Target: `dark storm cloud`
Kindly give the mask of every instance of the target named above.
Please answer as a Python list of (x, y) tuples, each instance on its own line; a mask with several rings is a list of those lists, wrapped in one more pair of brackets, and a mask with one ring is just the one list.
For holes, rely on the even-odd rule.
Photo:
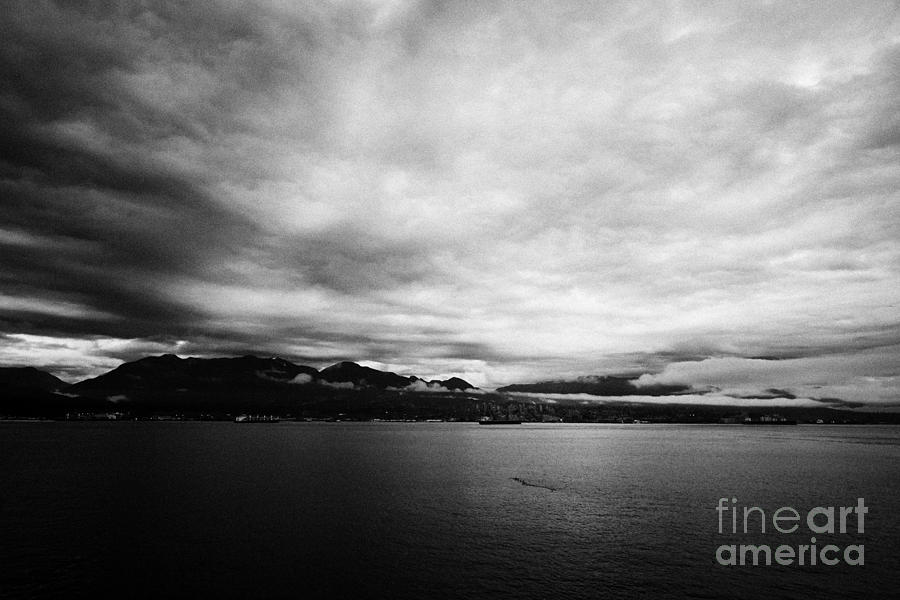
[[(415, 248), (378, 247), (340, 240), (341, 232), (325, 231), (306, 239), (268, 244), (255, 222), (214, 195), (225, 170), (237, 173), (241, 186), (251, 186), (270, 175), (262, 159), (209, 161), (209, 147), (230, 142), (230, 137), (281, 138), (288, 125), (289, 139), (315, 145), (318, 129), (329, 120), (327, 103), (319, 97), (323, 83), (314, 57), (320, 36), (342, 35), (351, 38), (363, 35), (351, 8), (343, 14), (283, 13), (272, 7), (229, 7), (214, 2), (178, 6), (155, 2), (146, 7), (117, 3), (27, 3), (12, 9), (0, 55), (2, 146), (0, 165), (4, 201), (0, 215), (8, 234), (2, 260), (5, 292), (41, 300), (31, 310), (7, 309), (4, 319), (14, 331), (17, 324), (35, 332), (82, 333), (129, 337), (203, 330), (202, 312), (169, 290), (172, 279), (248, 282), (226, 266), (232, 256), (264, 246), (256, 258), (273, 261), (291, 284), (322, 286), (344, 291), (408, 281), (423, 272), (414, 259)], [(289, 94), (293, 116), (258, 114), (281, 94)], [(84, 315), (53, 309), (53, 303), (82, 303)]]
[[(171, 59), (210, 56), (215, 46), (247, 36), (226, 21), (203, 29), (190, 49), (176, 43), (188, 26), (174, 32), (165, 22), (167, 14), (93, 3), (61, 5), (27, 2), (10, 9), (0, 54), (0, 133), (4, 141), (0, 155), (1, 221), (13, 240), (0, 236), (3, 292), (35, 299), (34, 309), (6, 310), (4, 320), (10, 331), (23, 326), (33, 332), (134, 337), (182, 331), (201, 316), (190, 305), (168, 295), (165, 287), (172, 277), (203, 277), (211, 260), (241, 249), (241, 239), (252, 236), (255, 227), (213, 202), (204, 186), (209, 175), (165, 160), (153, 145), (161, 141), (183, 139), (201, 143), (206, 132), (217, 127), (216, 106), (190, 115), (146, 102), (122, 76), (139, 73), (154, 45)], [(54, 310), (53, 303), (81, 304), (84, 314)], [(166, 44), (148, 44), (148, 39), (162, 31), (173, 38)], [(248, 76), (246, 85), (260, 85), (261, 75)]]
[[(119, 195), (103, 198), (110, 190), (101, 188), (64, 190), (51, 186), (5, 186), (6, 202), (0, 212), (17, 233), (32, 236), (29, 244), (4, 244), (0, 264), (3, 268), (2, 280), (6, 293), (19, 293), (41, 299), (83, 303), (88, 313), (103, 313), (110, 318), (85, 324), (81, 332), (125, 336), (153, 334), (163, 324), (197, 317), (191, 307), (166, 295), (165, 286), (170, 277), (201, 276), (211, 255), (229, 252), (228, 230), (239, 230), (238, 224), (208, 213), (201, 213), (189, 205), (183, 210), (160, 210), (155, 197), (133, 200)], [(73, 321), (64, 327), (78, 328)]]

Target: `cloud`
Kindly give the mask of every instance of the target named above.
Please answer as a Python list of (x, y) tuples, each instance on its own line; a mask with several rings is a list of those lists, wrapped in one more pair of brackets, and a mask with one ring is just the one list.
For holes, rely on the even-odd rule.
[(306, 373), (301, 373), (292, 378), (288, 383), (301, 385), (310, 383), (313, 379), (313, 377)]
[(358, 386), (354, 382), (346, 381), (331, 382), (323, 380), (319, 380), (318, 383), (323, 386), (332, 388), (337, 389), (358, 389)]
[(830, 398), (849, 403), (884, 405), (895, 403), (900, 395), (900, 368), (894, 357), (894, 349), (888, 352), (878, 349), (873, 351), (787, 359), (778, 361), (732, 357), (707, 359), (702, 361), (670, 363), (660, 374), (644, 374), (634, 382), (640, 387), (662, 384), (675, 384), (690, 385), (697, 389), (749, 399), (779, 396), (783, 398), (802, 397), (825, 399)]
[[(460, 390), (453, 390), (449, 389), (435, 381), (428, 382), (419, 379), (402, 388), (404, 391), (421, 392), (454, 393)], [(461, 391), (470, 394), (476, 394), (485, 393), (480, 390), (469, 388)]]
[[(851, 356), (897, 360), (900, 241), (897, 95), (900, 90), (900, 36), (893, 4), (732, 2), (693, 6), (675, 2), (528, 4), (389, 2), (314, 4), (273, 2), (108, 5), (19, 2), (10, 5), (0, 48), (0, 286), (0, 332), (18, 341), (0, 356), (11, 365), (35, 361), (69, 377), (97, 371), (155, 349), (205, 356), (258, 352), (319, 366), (346, 359), (396, 365), (396, 371), (432, 377), (450, 373), (482, 387), (521, 381), (623, 371), (664, 375), (667, 364), (712, 358), (809, 357), (844, 352), (856, 367), (828, 385), (847, 396), (889, 398), (894, 385)], [(735, 393), (803, 388), (800, 369), (774, 378), (761, 369)]]
[(822, 407), (823, 402), (827, 404), (835, 404), (832, 402), (809, 398), (753, 398), (737, 397), (724, 394), (690, 394), (674, 396), (596, 396), (588, 394), (548, 394), (515, 392), (513, 396), (554, 402), (565, 401), (578, 401), (583, 404), (633, 403), (644, 404), (679, 404), (703, 406), (727, 406), (761, 408), (794, 407), (802, 408), (813, 407)]
[(448, 392), (451, 391), (435, 382), (430, 383), (422, 380), (417, 380), (402, 388), (407, 391), (420, 392)]

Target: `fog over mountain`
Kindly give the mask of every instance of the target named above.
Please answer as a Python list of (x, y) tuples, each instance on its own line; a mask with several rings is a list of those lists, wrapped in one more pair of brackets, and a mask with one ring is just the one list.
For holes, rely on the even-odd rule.
[(457, 378), (483, 389), (596, 376), (622, 377), (652, 400), (660, 390), (682, 390), (681, 402), (776, 397), (799, 403), (834, 402), (900, 411), (900, 10), (895, 2), (528, 2), (475, 3), (412, 1), (318, 2), (74, 3), (13, 0), (5, 5), (0, 68), (0, 366), (36, 366), (72, 384), (147, 356), (277, 356), (319, 372), (292, 374), (340, 386), (323, 368), (345, 361), (399, 377), (418, 387)]

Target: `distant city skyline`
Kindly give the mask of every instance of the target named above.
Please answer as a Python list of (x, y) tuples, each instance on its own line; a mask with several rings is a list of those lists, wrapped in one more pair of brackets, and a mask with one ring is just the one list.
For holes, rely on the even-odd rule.
[(643, 384), (693, 385), (696, 403), (740, 402), (759, 397), (806, 405), (827, 399), (900, 410), (900, 9), (895, 2), (730, 3), (624, 2), (465, 3), (367, 0), (363, 2), (125, 3), (116, 7), (13, 1), (6, 7), (0, 53), (0, 365), (40, 367), (73, 382), (144, 356), (276, 356), (318, 368), (343, 360), (431, 380), (459, 377), (481, 388), (590, 375), (628, 375)]

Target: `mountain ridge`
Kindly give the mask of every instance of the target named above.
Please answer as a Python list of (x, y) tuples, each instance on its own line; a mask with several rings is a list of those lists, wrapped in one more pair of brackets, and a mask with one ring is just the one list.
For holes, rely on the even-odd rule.
[(581, 394), (588, 394), (600, 397), (617, 396), (665, 396), (682, 394), (690, 391), (692, 387), (685, 385), (664, 385), (638, 386), (633, 383), (636, 378), (617, 376), (584, 376), (573, 380), (552, 380), (521, 384), (513, 384), (497, 388), (497, 392), (508, 393)]
[(9, 389), (19, 389), (24, 390), (31, 389), (52, 392), (63, 388), (70, 385), (49, 372), (30, 366), (25, 367), (0, 367), (0, 386)]
[[(354, 388), (403, 389), (425, 380), (414, 376), (405, 376), (360, 365), (350, 361), (342, 361), (319, 370), (313, 367), (296, 364), (279, 357), (265, 358), (249, 355), (238, 357), (197, 358), (193, 357), (181, 358), (171, 353), (127, 362), (101, 375), (78, 382), (67, 387), (66, 392), (84, 394), (111, 391), (126, 392), (170, 389), (211, 388), (223, 385), (246, 387), (300, 386), (307, 385), (334, 387), (339, 384), (348, 389), (350, 383)], [(453, 377), (446, 380), (433, 380), (425, 383), (433, 388), (440, 387), (447, 391), (461, 391), (477, 388), (463, 379)]]
[[(0, 368), (0, 419), (22, 416), (60, 419), (121, 417), (128, 418), (185, 418), (227, 420), (241, 414), (268, 414), (303, 420), (441, 420), (517, 419), (533, 422), (628, 422), (647, 419), (662, 422), (718, 422), (719, 418), (733, 422), (739, 414), (775, 410), (773, 405), (761, 402), (782, 398), (789, 404), (794, 395), (773, 387), (759, 397), (761, 405), (702, 405), (680, 402), (693, 389), (686, 385), (638, 386), (635, 378), (626, 376), (586, 376), (573, 381), (548, 381), (504, 386), (495, 391), (479, 390), (460, 377), (428, 380), (367, 367), (350, 361), (341, 361), (320, 370), (276, 357), (263, 358), (251, 355), (213, 358), (180, 357), (166, 354), (126, 362), (103, 374), (69, 385), (48, 373), (32, 368)], [(847, 411), (855, 406), (837, 399), (823, 399), (821, 407), (780, 406), (776, 412), (809, 422), (863, 422), (900, 421), (900, 413), (881, 414)], [(628, 396), (666, 396), (668, 401), (659, 405), (631, 402)], [(585, 393), (596, 397), (596, 401), (585, 400)]]

